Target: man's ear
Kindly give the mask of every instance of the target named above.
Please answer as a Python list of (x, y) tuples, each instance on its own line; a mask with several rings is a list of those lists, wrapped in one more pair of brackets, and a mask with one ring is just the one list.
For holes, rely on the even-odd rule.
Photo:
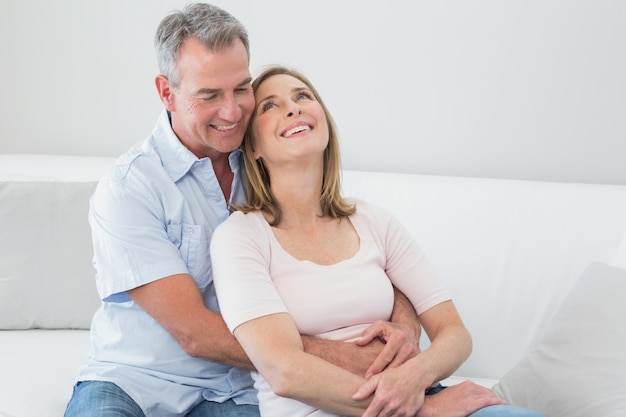
[(158, 93), (159, 97), (167, 110), (171, 112), (175, 112), (175, 94), (173, 88), (172, 88), (168, 79), (165, 75), (159, 74), (155, 79), (155, 83)]

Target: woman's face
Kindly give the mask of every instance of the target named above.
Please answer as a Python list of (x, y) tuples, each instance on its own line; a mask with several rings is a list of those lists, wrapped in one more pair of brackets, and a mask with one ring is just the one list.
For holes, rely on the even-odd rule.
[(280, 74), (272, 76), (261, 83), (255, 91), (256, 106), (252, 129), (255, 158), (262, 158), (266, 166), (278, 163), (287, 163), (295, 161), (300, 161), (304, 158), (314, 156), (319, 160), (328, 144), (329, 138), (328, 124), (322, 107), (305, 83), (289, 75)]

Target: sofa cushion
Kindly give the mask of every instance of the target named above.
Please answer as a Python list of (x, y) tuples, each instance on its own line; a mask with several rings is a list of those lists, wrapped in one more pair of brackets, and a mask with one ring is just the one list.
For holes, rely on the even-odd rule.
[(55, 330), (34, 329), (34, 330), (0, 331), (0, 349), (2, 353), (0, 360), (0, 417), (62, 417), (72, 392), (80, 366), (85, 362), (88, 356), (90, 340), (90, 332), (86, 330)]
[(624, 383), (626, 372), (626, 302), (626, 270), (601, 263), (592, 263), (581, 276), (566, 298), (536, 346), (494, 386), (494, 390), (509, 403), (537, 410), (553, 417), (587, 417), (591, 416), (622, 417), (626, 408), (626, 387)]
[(37, 181), (0, 181), (0, 221), (3, 229), (0, 238), (0, 329), (61, 328), (89, 328), (92, 316), (99, 305), (94, 276), (95, 272), (91, 262), (93, 253), (87, 217), (89, 200), (97, 182)]

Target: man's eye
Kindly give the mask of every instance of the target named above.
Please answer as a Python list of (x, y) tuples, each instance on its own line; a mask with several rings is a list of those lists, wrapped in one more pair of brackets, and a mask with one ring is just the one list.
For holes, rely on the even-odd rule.
[(199, 97), (200, 100), (204, 102), (210, 102), (215, 100), (216, 96), (206, 96), (204, 97)]

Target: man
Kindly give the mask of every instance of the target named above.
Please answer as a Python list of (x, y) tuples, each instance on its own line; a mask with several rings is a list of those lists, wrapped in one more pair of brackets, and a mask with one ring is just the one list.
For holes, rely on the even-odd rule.
[[(213, 229), (229, 216), (229, 204), (243, 201), (245, 175), (239, 147), (255, 104), (250, 83), (248, 38), (244, 27), (233, 17), (219, 8), (205, 4), (194, 4), (164, 18), (157, 31), (155, 43), (161, 75), (156, 76), (156, 87), (165, 108), (150, 136), (120, 157), (110, 172), (99, 184), (92, 198), (89, 219), (92, 228), (97, 287), (103, 301), (92, 322), (90, 356), (80, 370), (77, 382), (65, 416), (258, 416), (256, 396), (249, 373), (252, 365), (226, 327), (220, 315), (212, 283), (209, 243)], [(399, 332), (390, 324), (374, 328), (375, 341), (364, 346), (303, 338), (306, 350), (357, 373), (375, 372), (417, 353), (418, 326)], [(394, 314), (404, 315), (406, 322), (416, 324), (411, 306), (394, 309)]]

